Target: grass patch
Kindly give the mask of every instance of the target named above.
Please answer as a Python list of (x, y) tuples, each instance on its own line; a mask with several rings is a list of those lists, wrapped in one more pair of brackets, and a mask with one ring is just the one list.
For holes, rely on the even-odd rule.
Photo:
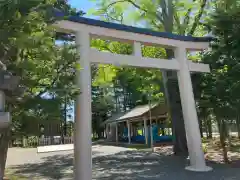
[(150, 147), (148, 145), (144, 144), (132, 144), (128, 145), (128, 148), (137, 149), (138, 150), (145, 149), (149, 149)]
[(229, 148), (230, 151), (240, 153), (240, 140), (236, 137), (232, 138), (231, 139), (231, 144)]
[[(202, 144), (204, 152), (206, 156), (206, 159), (220, 163), (225, 163), (223, 156), (223, 150), (220, 142), (220, 138), (219, 137), (215, 137), (211, 139), (202, 139)], [(240, 160), (240, 140), (236, 137), (231, 137), (230, 139), (226, 139), (226, 144), (227, 154), (229, 162), (236, 162)]]
[(12, 170), (7, 169), (5, 173), (6, 180), (27, 180), (30, 178), (26, 178), (28, 177), (22, 175), (18, 175), (13, 172), (10, 171)]
[(6, 176), (6, 180), (28, 180), (28, 178), (22, 176), (8, 175)]
[(235, 152), (236, 152), (240, 153), (240, 144), (236, 144), (238, 145), (231, 145), (230, 147), (230, 151)]
[[(217, 151), (221, 150), (221, 145), (219, 137), (218, 138), (206, 139), (202, 139), (202, 143), (207, 149)], [(227, 141), (228, 151), (240, 153), (240, 140), (236, 137), (231, 137), (231, 141)]]

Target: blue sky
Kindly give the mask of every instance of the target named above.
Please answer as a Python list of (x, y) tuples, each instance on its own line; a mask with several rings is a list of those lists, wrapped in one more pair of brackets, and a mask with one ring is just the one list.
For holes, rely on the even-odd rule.
[(68, 1), (72, 6), (73, 7), (79, 9), (77, 10), (82, 10), (87, 13), (88, 11), (89, 10), (95, 7), (96, 2), (92, 2), (88, 0), (70, 0)]

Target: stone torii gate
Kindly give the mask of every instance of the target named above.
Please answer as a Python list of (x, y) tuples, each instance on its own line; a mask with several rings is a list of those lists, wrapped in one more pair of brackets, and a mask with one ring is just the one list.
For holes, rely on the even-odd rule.
[[(181, 36), (163, 32), (156, 32), (146, 29), (95, 20), (82, 17), (68, 17), (67, 19), (59, 21), (55, 24), (60, 32), (74, 33), (76, 36), (76, 43), (81, 57), (78, 62), (81, 66), (82, 70), (77, 70), (77, 84), (81, 92), (76, 101), (75, 112), (75, 128), (74, 151), (74, 180), (92, 180), (92, 147), (91, 138), (92, 134), (91, 129), (92, 118), (91, 103), (91, 63), (95, 63), (119, 65), (148, 68), (157, 68), (163, 70), (170, 70), (177, 71), (179, 86), (183, 114), (190, 160), (190, 166), (186, 167), (187, 170), (198, 171), (208, 171), (212, 169), (206, 165), (201, 143), (201, 139), (192, 85), (191, 80), (190, 72), (210, 72), (209, 64), (195, 63), (187, 59), (187, 50), (203, 50), (208, 48), (209, 44), (209, 38), (205, 37), (201, 38), (197, 37)], [(102, 52), (91, 48), (90, 45), (91, 38), (98, 38), (115, 40), (123, 42), (127, 42), (133, 45), (134, 53), (131, 55), (114, 54), (109, 52)], [(169, 60), (143, 57), (141, 49), (142, 45), (151, 45), (167, 47), (173, 49), (175, 55), (175, 59)], [(57, 17), (63, 17), (63, 13), (57, 13)]]

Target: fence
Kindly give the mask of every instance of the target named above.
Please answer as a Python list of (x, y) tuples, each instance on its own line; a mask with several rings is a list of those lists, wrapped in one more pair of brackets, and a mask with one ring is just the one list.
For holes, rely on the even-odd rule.
[(11, 147), (17, 147), (15, 146), (22, 147), (30, 147), (45, 146), (50, 145), (67, 144), (72, 144), (73, 142), (73, 137), (64, 137), (58, 136), (48, 137), (44, 137), (40, 138), (35, 136), (33, 136), (29, 137), (20, 139), (13, 140), (10, 146)]
[(51, 145), (66, 144), (72, 144), (73, 142), (73, 137), (63, 137), (63, 138), (58, 136), (56, 137), (48, 137), (40, 138), (39, 140), (39, 144), (37, 145), (42, 146)]

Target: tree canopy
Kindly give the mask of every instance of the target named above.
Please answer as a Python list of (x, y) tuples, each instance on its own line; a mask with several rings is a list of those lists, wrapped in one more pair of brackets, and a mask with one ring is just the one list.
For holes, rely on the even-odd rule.
[(10, 71), (21, 78), (20, 85), (24, 86), (25, 92), (21, 98), (18, 97), (8, 96), (7, 102), (13, 113), (13, 120), (14, 124), (13, 128), (16, 130), (22, 130), (21, 122), (29, 118), (33, 120), (44, 118), (42, 119), (54, 118), (58, 119), (62, 118), (62, 105), (66, 95), (69, 103), (71, 101), (75, 92), (74, 81), (73, 83), (75, 63), (78, 55), (77, 54), (74, 45), (65, 43), (57, 44), (56, 41), (56, 34), (55, 29), (49, 25), (55, 18), (52, 13), (52, 8), (57, 8), (61, 10), (67, 11), (71, 14), (79, 14), (76, 10), (71, 8), (65, 1), (56, 1), (50, 0), (46, 1), (42, 0), (27, 0), (25, 1), (0, 1), (0, 10), (1, 18), (0, 22), (1, 26), (0, 53), (0, 60), (7, 68)]

